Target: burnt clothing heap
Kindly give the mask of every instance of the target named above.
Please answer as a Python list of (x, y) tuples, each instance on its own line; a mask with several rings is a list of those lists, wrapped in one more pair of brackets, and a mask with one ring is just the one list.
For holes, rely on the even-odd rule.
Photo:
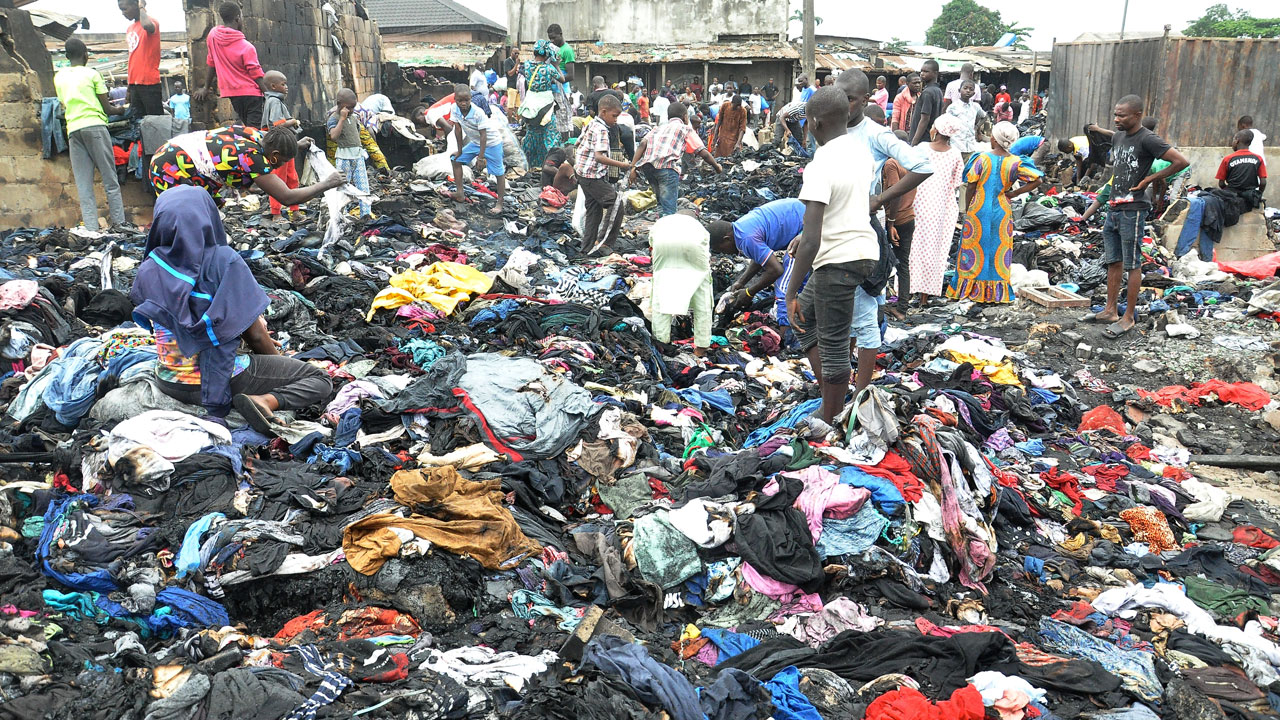
[[(1083, 368), (1052, 310), (1022, 323), (989, 325), (968, 307), (924, 308), (884, 327), (875, 380), (834, 428), (821, 421), (812, 375), (763, 296), (716, 326), (705, 359), (692, 354), (692, 322), (677, 318), (668, 344), (652, 336), (653, 268), (646, 239), (658, 209), (633, 188), (620, 239), (601, 257), (577, 253), (572, 206), (544, 207), (537, 184), (512, 176), (501, 218), (483, 212), (493, 195), (485, 181), (466, 188), (472, 209), (455, 211), (443, 182), (395, 173), (374, 182), (376, 219), (341, 223), (342, 237), (323, 250), (323, 221), (273, 221), (255, 212), (252, 198), (226, 204), (227, 236), (151, 254), (147, 236), (17, 228), (0, 234), (0, 407), (0, 718), (536, 719), (817, 720), (832, 718), (1276, 717), (1280, 702), (1280, 527), (1266, 494), (1240, 491), (1191, 459), (1229, 421), (1251, 448), (1274, 442), (1264, 417), (1278, 406), (1260, 382), (1199, 377), (1164, 388), (1095, 364)], [(264, 435), (230, 412), (223, 423), (159, 391), (156, 347), (135, 324), (130, 291), (207, 269), (205, 247), (242, 270), (244, 309), (216, 299), (185, 320), (264, 318), (282, 349), (332, 380), (334, 392), (313, 406), (278, 413)], [(1072, 220), (1088, 197), (1073, 193), (1020, 211), (1016, 262), (1088, 293), (1106, 282), (1096, 230)], [(733, 220), (761, 203), (798, 194), (804, 162), (768, 147), (729, 158), (723, 178), (685, 172), (683, 201), (709, 219)], [(1174, 274), (1165, 252), (1148, 246), (1142, 303), (1149, 313), (1185, 310), (1193, 321), (1243, 301), (1246, 285)], [(738, 259), (713, 258), (710, 275), (719, 295), (742, 270)], [(1171, 411), (1196, 411), (1204, 428)]]

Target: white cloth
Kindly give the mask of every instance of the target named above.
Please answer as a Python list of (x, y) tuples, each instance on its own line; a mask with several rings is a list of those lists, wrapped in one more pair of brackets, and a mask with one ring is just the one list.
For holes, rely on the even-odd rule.
[(669, 511), (667, 519), (670, 524), (700, 547), (713, 548), (724, 544), (732, 534), (733, 527), (729, 521), (721, 518), (734, 515), (732, 506), (716, 502), (703, 498), (695, 498), (683, 506)]
[(668, 109), (670, 104), (669, 100), (661, 95), (652, 100), (650, 110), (651, 122), (659, 122), (653, 119), (655, 115), (659, 118), (661, 122), (665, 122), (668, 118)]
[(366, 97), (360, 104), (360, 106), (374, 113), (394, 113), (395, 111), (391, 101), (385, 94), (375, 93)]
[(1249, 146), (1248, 150), (1262, 158), (1263, 158), (1265, 167), (1265, 161), (1264, 142), (1267, 137), (1263, 132), (1256, 128), (1251, 128), (1253, 135), (1253, 139)]
[(186, 152), (194, 163), (199, 174), (204, 178), (215, 181), (222, 186), (221, 177), (216, 171), (215, 164), (207, 145), (207, 132), (199, 131), (179, 135), (169, 140), (170, 144)]
[(686, 215), (677, 214), (661, 218), (653, 224), (650, 230), (650, 244), (653, 251), (652, 266), (654, 277), (653, 309), (666, 314), (681, 315), (689, 312), (691, 299), (703, 284), (711, 283), (709, 233), (698, 220)]
[(487, 96), (489, 92), (489, 88), (487, 79), (485, 73), (478, 69), (472, 69), (469, 79), (471, 91), (474, 93), (481, 93)]
[(483, 646), (457, 648), (446, 651), (433, 650), (425, 661), (419, 667), (442, 673), (459, 682), (468, 685), (499, 683), (507, 685), (518, 692), (522, 691), (525, 683), (533, 676), (545, 672), (550, 664), (556, 661), (557, 653), (547, 650), (536, 656), (529, 656), (510, 651), (498, 652)]
[(1171, 583), (1159, 583), (1150, 589), (1137, 585), (1108, 590), (1100, 594), (1091, 604), (1099, 612), (1129, 620), (1137, 614), (1135, 608), (1146, 607), (1162, 608), (1179, 617), (1190, 632), (1202, 635), (1223, 644), (1226, 651), (1240, 657), (1251, 680), (1263, 687), (1280, 678), (1275, 666), (1280, 666), (1280, 647), (1264, 638), (1257, 623), (1252, 621), (1245, 629), (1217, 624), (1211, 614), (1186, 596), (1182, 587)]
[(821, 243), (812, 265), (814, 271), (825, 265), (861, 260), (879, 260), (879, 247), (877, 237), (870, 223), (869, 199), (873, 170), (872, 158), (866, 144), (849, 135), (841, 135), (820, 147), (805, 170), (799, 198), (804, 201), (820, 202), (826, 206), (823, 217)]
[(109, 457), (112, 463), (135, 445), (148, 447), (167, 460), (180, 461), (208, 446), (231, 443), (230, 431), (221, 425), (203, 420), (181, 412), (158, 410), (151, 410), (117, 424), (109, 433), (111, 439)]
[(1199, 523), (1220, 521), (1228, 505), (1233, 500), (1233, 495), (1227, 491), (1194, 478), (1190, 478), (1181, 482), (1181, 488), (1189, 493), (1197, 501), (1183, 509), (1183, 514), (1188, 520)]
[(1046, 702), (1046, 690), (1033, 686), (1026, 680), (1018, 676), (1008, 676), (996, 671), (982, 671), (969, 678), (969, 682), (977, 689), (982, 696), (984, 705), (989, 707), (1004, 696), (1007, 690), (1020, 691), (1027, 695), (1031, 701), (1041, 703)]

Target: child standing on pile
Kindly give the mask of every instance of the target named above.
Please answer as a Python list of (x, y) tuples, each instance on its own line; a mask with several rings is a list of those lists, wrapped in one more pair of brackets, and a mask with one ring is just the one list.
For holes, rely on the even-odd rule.
[(687, 123), (687, 110), (681, 102), (670, 104), (670, 119), (645, 137), (636, 149), (629, 175), (629, 182), (634, 182), (637, 169), (643, 174), (657, 197), (661, 217), (675, 214), (679, 195), (680, 173), (678, 169), (686, 152), (695, 152), (708, 161), (718, 174), (724, 170), (707, 149), (695, 131)]
[(579, 179), (579, 191), (585, 195), (585, 215), (581, 251), (589, 254), (612, 244), (616, 239), (623, 220), (619, 192), (609, 180), (609, 168), (630, 169), (630, 163), (610, 157), (610, 128), (616, 124), (622, 109), (620, 99), (610, 94), (600, 97), (598, 104), (598, 114), (590, 122), (578, 140), (575, 158), (575, 169)]
[[(288, 91), (287, 77), (281, 72), (273, 70), (264, 74), (263, 83), (266, 89), (264, 93), (265, 99), (263, 111), (263, 129), (268, 130), (276, 126), (292, 128), (296, 134), (300, 126), (299, 121), (292, 116), (285, 102)], [(296, 159), (291, 159), (271, 171), (291, 189), (299, 187), (299, 177), (296, 167)], [(271, 217), (278, 218), (281, 214), (283, 205), (272, 196), (269, 200)], [(289, 208), (291, 216), (299, 214), (299, 206), (293, 205)]]
[[(497, 177), (497, 201), (490, 214), (497, 215), (502, 213), (506, 184), (503, 140), (505, 116), (488, 114), (472, 101), (467, 85), (455, 85), (454, 106), (448, 120), (453, 126), (459, 152), (451, 158), (456, 187), (455, 202), (461, 203), (465, 202), (462, 165), (475, 161), (474, 170), (478, 178), (487, 172)], [(463, 145), (464, 135), (467, 142)]]
[(71, 165), (78, 193), (84, 226), (95, 231), (99, 230), (98, 208), (95, 192), (94, 173), (96, 169), (100, 175), (108, 202), (110, 223), (113, 227), (122, 225), (125, 221), (122, 197), (113, 154), (111, 139), (107, 129), (108, 117), (125, 114), (125, 108), (111, 105), (108, 99), (108, 89), (98, 70), (87, 67), (88, 51), (82, 40), (73, 36), (65, 42), (65, 54), (70, 66), (58, 71), (54, 79), (57, 96), (64, 109)]
[[(330, 113), (326, 125), (328, 129), (329, 138), (336, 143), (336, 169), (345, 175), (350, 183), (360, 190), (368, 193), (370, 188), (365, 158), (365, 151), (361, 142), (358, 120), (352, 116), (358, 100), (355, 92), (348, 88), (341, 88), (337, 94), (337, 107)], [(359, 200), (361, 217), (372, 217), (371, 205), (367, 199), (363, 198)]]
[(850, 381), (849, 336), (857, 290), (874, 271), (880, 255), (878, 237), (871, 224), (870, 193), (874, 162), (866, 144), (845, 132), (849, 117), (849, 101), (843, 89), (829, 86), (816, 91), (806, 105), (806, 119), (819, 147), (806, 169), (799, 199), (805, 202), (804, 228), (795, 255), (791, 277), (801, 278), (813, 271), (802, 292), (797, 293), (796, 283), (790, 283), (786, 290), (787, 311), (821, 387), (822, 419), (830, 425), (843, 408)]

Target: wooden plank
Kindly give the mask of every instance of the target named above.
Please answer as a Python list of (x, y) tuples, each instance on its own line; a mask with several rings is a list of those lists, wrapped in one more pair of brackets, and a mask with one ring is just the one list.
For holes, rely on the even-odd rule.
[(1024, 288), (1018, 291), (1022, 297), (1045, 307), (1054, 308), (1088, 307), (1090, 303), (1089, 299), (1059, 287), (1053, 286), (1045, 288)]

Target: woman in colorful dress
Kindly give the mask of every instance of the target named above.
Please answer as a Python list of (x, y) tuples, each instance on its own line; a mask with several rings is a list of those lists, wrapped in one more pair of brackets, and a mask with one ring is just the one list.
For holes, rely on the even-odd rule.
[(547, 39), (539, 39), (534, 47), (534, 61), (526, 66), (527, 84), (526, 94), (519, 111), (525, 130), (522, 146), (529, 168), (542, 167), (550, 149), (560, 146), (561, 136), (554, 114), (554, 89), (563, 78), (557, 64), (551, 61), (554, 51), (552, 44)]
[(1015, 298), (1009, 279), (1013, 247), (1011, 199), (1036, 189), (1042, 181), (1042, 173), (1020, 157), (1009, 153), (1008, 148), (1020, 137), (1017, 128), (1012, 123), (1002, 122), (993, 127), (991, 143), (993, 150), (973, 156), (965, 178), (969, 186), (969, 206), (966, 212), (956, 282), (948, 288), (948, 297), (986, 303), (1009, 303)]
[(934, 137), (924, 148), (934, 172), (916, 188), (914, 204), (915, 224), (909, 260), (910, 293), (918, 295), (922, 305), (928, 301), (928, 296), (942, 296), (944, 274), (947, 266), (959, 212), (955, 189), (963, 183), (964, 164), (960, 151), (952, 146), (951, 138), (961, 133), (961, 119), (947, 113), (937, 118), (933, 125)]

